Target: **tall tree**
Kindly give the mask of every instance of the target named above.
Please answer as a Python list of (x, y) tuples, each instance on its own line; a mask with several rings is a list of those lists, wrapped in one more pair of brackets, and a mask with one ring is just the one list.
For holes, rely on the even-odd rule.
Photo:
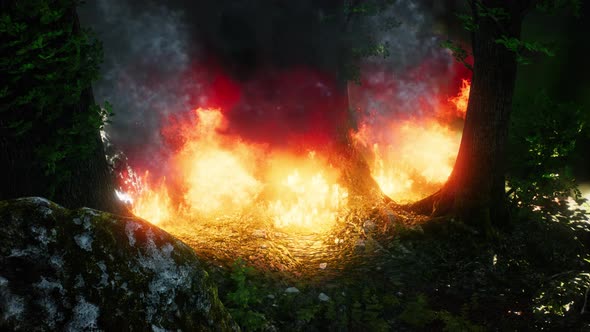
[(536, 6), (551, 7), (564, 5), (569, 1), (501, 0), (469, 0), (471, 14), (463, 17), (465, 27), (471, 31), (472, 52), (474, 61), (472, 82), (464, 128), (458, 155), (453, 171), (443, 188), (433, 195), (415, 203), (410, 206), (413, 210), (435, 216), (454, 215), (464, 222), (475, 226), (489, 235), (494, 226), (499, 226), (507, 221), (505, 202), (505, 157), (508, 130), (518, 62), (524, 62), (523, 52), (530, 51), (548, 52), (541, 45), (523, 42), (520, 38), (522, 24), (526, 14)]
[[(368, 1), (354, 0), (335, 1), (327, 0), (320, 3), (328, 15), (328, 19), (340, 32), (341, 37), (338, 41), (338, 55), (335, 59), (335, 69), (339, 84), (340, 94), (343, 98), (342, 109), (347, 111), (347, 116), (341, 126), (341, 132), (338, 138), (335, 157), (335, 164), (339, 166), (342, 173), (342, 181), (349, 190), (349, 200), (352, 206), (370, 207), (393, 201), (383, 192), (373, 177), (368, 162), (355, 145), (350, 134), (351, 129), (358, 130), (356, 116), (349, 105), (348, 84), (358, 84), (360, 80), (360, 63), (363, 58), (371, 56), (388, 56), (387, 48), (378, 41), (374, 39), (373, 32), (362, 27), (364, 20), (379, 14), (395, 1), (385, 0)], [(384, 23), (383, 29), (392, 29), (391, 24)]]
[(77, 1), (71, 0), (50, 1), (46, 0), (23, 1), (1, 0), (0, 5), (0, 153), (0, 160), (3, 170), (0, 174), (0, 200), (31, 195), (47, 197), (68, 207), (84, 206), (106, 210), (120, 211), (114, 195), (114, 182), (110, 174), (99, 132), (109, 112), (95, 105), (90, 83), (98, 77), (98, 65), (102, 56), (100, 44), (80, 28), (76, 12)]

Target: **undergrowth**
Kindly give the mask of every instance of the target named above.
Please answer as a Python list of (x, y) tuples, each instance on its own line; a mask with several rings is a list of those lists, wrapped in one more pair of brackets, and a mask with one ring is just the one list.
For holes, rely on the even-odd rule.
[[(271, 272), (254, 269), (239, 259), (220, 281), (220, 292), (233, 317), (245, 331), (475, 331), (502, 330), (534, 331), (543, 329), (558, 330), (577, 330), (590, 327), (587, 315), (586, 296), (590, 286), (590, 256), (586, 247), (589, 237), (587, 227), (572, 227), (562, 222), (527, 216), (512, 223), (512, 228), (501, 230), (500, 235), (494, 242), (481, 241), (461, 228), (452, 228), (444, 233), (423, 232), (421, 227), (407, 227), (400, 224), (393, 228), (397, 235), (394, 239), (380, 244), (382, 248), (376, 256), (373, 270), (351, 273), (345, 272), (331, 280), (318, 283), (302, 278), (295, 282)], [(286, 291), (293, 286), (298, 291)]]

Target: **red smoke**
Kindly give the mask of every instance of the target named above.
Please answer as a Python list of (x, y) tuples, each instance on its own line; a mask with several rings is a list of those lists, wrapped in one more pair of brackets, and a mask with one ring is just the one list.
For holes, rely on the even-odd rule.
[(174, 149), (183, 143), (175, 132), (175, 123), (181, 123), (192, 116), (192, 110), (199, 108), (220, 108), (228, 122), (222, 133), (237, 136), (249, 142), (269, 144), (272, 148), (285, 149), (296, 149), (301, 145), (305, 145), (304, 149), (319, 149), (334, 142), (338, 138), (339, 130), (346, 121), (347, 109), (347, 97), (343, 89), (339, 89), (335, 78), (328, 74), (304, 67), (284, 69), (269, 68), (261, 69), (247, 79), (240, 81), (232, 78), (220, 69), (195, 66), (191, 72), (195, 79), (204, 80), (202, 89), (196, 94), (191, 94), (192, 106), (182, 112), (177, 112), (165, 119), (161, 132), (169, 148)]

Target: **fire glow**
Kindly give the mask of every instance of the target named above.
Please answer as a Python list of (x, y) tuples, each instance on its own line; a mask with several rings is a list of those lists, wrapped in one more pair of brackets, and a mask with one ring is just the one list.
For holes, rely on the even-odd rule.
[[(257, 209), (278, 228), (317, 231), (326, 230), (333, 226), (341, 212), (346, 208), (348, 192), (340, 183), (338, 165), (330, 164), (330, 148), (316, 149), (317, 145), (309, 144), (303, 139), (297, 147), (275, 147), (262, 141), (248, 140), (231, 129), (227, 115), (222, 108), (198, 108), (185, 116), (172, 119), (160, 132), (175, 141), (176, 145), (163, 167), (165, 176), (155, 176), (138, 168), (136, 173), (131, 168), (121, 173), (122, 183), (117, 195), (128, 204), (134, 214), (169, 230), (175, 227), (175, 223), (210, 222), (222, 216)], [(361, 121), (358, 131), (351, 133), (355, 145), (368, 162), (372, 175), (386, 195), (399, 202), (416, 200), (435, 191), (445, 182), (451, 172), (460, 142), (460, 129), (450, 127), (448, 113), (461, 121), (465, 113), (469, 91), (469, 82), (463, 79), (463, 85), (455, 97), (443, 98), (433, 116), (425, 116), (400, 120), (393, 118), (384, 123), (379, 121)], [(318, 89), (326, 90), (325, 85), (317, 84)]]
[(370, 166), (372, 175), (384, 193), (397, 202), (405, 203), (417, 200), (436, 191), (448, 178), (453, 168), (458, 151), (461, 138), (461, 128), (454, 128), (449, 124), (455, 120), (463, 120), (467, 109), (470, 87), (470, 82), (463, 78), (461, 88), (457, 95), (437, 103), (436, 109), (432, 112), (432, 116), (414, 117), (406, 119), (392, 119), (384, 124), (361, 123), (357, 132), (353, 133), (354, 141), (364, 154)]
[(148, 175), (137, 177), (131, 172), (124, 176), (127, 191), (119, 193), (121, 199), (127, 198), (134, 214), (154, 223), (176, 220), (198, 219), (205, 218), (210, 220), (217, 216), (239, 212), (257, 205), (265, 206), (266, 214), (272, 218), (276, 226), (286, 228), (294, 226), (306, 229), (321, 230), (331, 226), (348, 193), (337, 184), (338, 172), (312, 150), (305, 157), (287, 153), (270, 152), (263, 146), (244, 142), (238, 138), (222, 134), (226, 121), (220, 109), (197, 109), (191, 120), (178, 124), (175, 129), (185, 143), (171, 159), (171, 170), (180, 176), (184, 191), (177, 202), (170, 196), (165, 179), (153, 180)]
[(419, 199), (434, 191), (446, 181), (452, 170), (459, 146), (461, 134), (433, 120), (421, 122), (408, 120), (400, 123), (394, 123), (390, 125), (391, 140), (396, 143), (386, 144), (373, 143), (362, 138), (363, 132), (368, 129), (364, 125), (354, 138), (366, 148), (371, 147), (367, 154), (372, 175), (386, 195), (399, 202), (406, 202)]

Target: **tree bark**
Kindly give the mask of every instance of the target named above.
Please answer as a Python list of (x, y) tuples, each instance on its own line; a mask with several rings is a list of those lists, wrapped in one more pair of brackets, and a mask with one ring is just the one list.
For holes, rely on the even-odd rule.
[[(0, 140), (0, 164), (4, 170), (0, 174), (0, 200), (28, 196), (41, 196), (46, 197), (68, 208), (88, 207), (118, 213), (125, 213), (123, 206), (118, 202), (114, 194), (115, 184), (107, 162), (99, 132), (94, 133), (95, 147), (90, 158), (86, 159), (78, 159), (68, 164), (71, 176), (57, 189), (52, 197), (49, 188), (54, 181), (52, 175), (46, 175), (42, 162), (36, 160), (37, 156), (35, 152), (38, 144), (55, 134), (60, 128), (48, 128), (42, 123), (43, 119), (39, 119), (34, 125), (34, 130), (25, 137), (17, 137), (9, 133), (2, 133)], [(89, 108), (94, 105), (93, 88), (89, 87), (84, 90), (78, 103), (62, 111), (63, 117), (58, 123), (64, 124), (65, 130), (71, 124), (73, 115), (79, 112), (89, 112)], [(68, 19), (74, 27), (74, 33), (79, 33), (80, 29), (76, 10), (72, 7), (71, 14), (67, 15)], [(0, 1), (0, 8), (9, 12), (14, 1)], [(25, 114), (28, 106), (24, 105), (22, 109), (10, 111)], [(6, 119), (0, 118), (0, 123), (4, 123)]]
[(505, 208), (505, 152), (517, 67), (516, 54), (497, 42), (502, 36), (519, 38), (522, 21), (526, 7), (521, 1), (480, 1), (489, 8), (502, 8), (509, 14), (509, 18), (501, 19), (482, 14), (474, 1), (472, 5), (473, 17), (478, 27), (472, 34), (472, 44), (474, 61), (471, 88), (463, 133), (458, 155), (453, 171), (443, 188), (433, 195), (411, 205), (412, 210), (433, 216), (454, 215), (464, 222), (488, 232), (495, 226), (503, 224), (507, 219)]

